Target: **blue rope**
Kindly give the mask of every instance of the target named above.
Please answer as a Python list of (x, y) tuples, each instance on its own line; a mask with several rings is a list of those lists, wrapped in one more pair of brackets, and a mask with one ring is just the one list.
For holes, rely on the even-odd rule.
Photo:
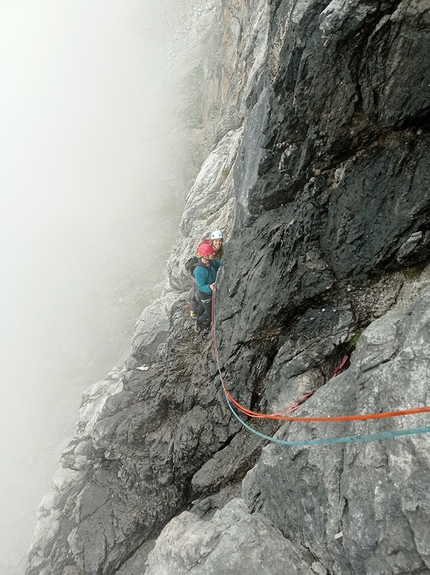
[(217, 349), (216, 341), (215, 316), (215, 294), (213, 294), (214, 305), (213, 306), (213, 330), (214, 342), (216, 353), (216, 362), (222, 388), (229, 408), (234, 416), (241, 424), (244, 428), (263, 439), (278, 444), (288, 446), (305, 446), (355, 442), (365, 441), (369, 442), (379, 440), (389, 439), (400, 436), (406, 436), (419, 434), (430, 433), (430, 426), (393, 431), (389, 431), (371, 434), (347, 436), (322, 439), (317, 439), (298, 441), (289, 441), (280, 439), (266, 435), (252, 428), (239, 417), (228, 398), (223, 380)]
[(305, 446), (352, 442), (367, 441), (372, 441), (384, 439), (389, 439), (397, 436), (401, 436), (428, 433), (430, 432), (430, 427), (412, 428), (404, 430), (390, 431), (371, 434), (350, 436), (321, 439), (317, 439), (298, 441), (289, 441), (280, 439), (266, 435), (252, 428), (243, 421), (237, 414), (226, 396), (226, 399), (229, 407), (236, 419), (247, 429), (256, 435), (271, 442), (283, 445), (292, 446)]

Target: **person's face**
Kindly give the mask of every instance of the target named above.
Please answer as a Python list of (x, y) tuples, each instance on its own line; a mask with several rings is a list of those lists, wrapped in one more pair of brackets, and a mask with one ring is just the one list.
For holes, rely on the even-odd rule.
[(219, 250), (222, 245), (223, 241), (222, 239), (215, 239), (211, 241), (212, 245), (212, 246), (215, 250)]
[(215, 258), (215, 254), (213, 253), (212, 253), (208, 255), (207, 258), (209, 260), (213, 260)]

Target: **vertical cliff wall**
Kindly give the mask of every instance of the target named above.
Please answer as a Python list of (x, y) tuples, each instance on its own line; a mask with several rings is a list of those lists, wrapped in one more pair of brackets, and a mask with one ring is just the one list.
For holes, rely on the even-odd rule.
[[(213, 6), (210, 38), (200, 64), (203, 81), (202, 128), (205, 143), (213, 147), (186, 199), (177, 241), (168, 264), (168, 281), (162, 296), (144, 311), (137, 324), (130, 358), (84, 395), (76, 437), (65, 451), (53, 488), (41, 504), (40, 518), (29, 555), (28, 575), (130, 574), (251, 573), (430, 573), (428, 434), (368, 443), (297, 447), (268, 445), (240, 425), (224, 401), (209, 335), (195, 335), (185, 307), (190, 281), (182, 266), (202, 236), (215, 227), (224, 229), (228, 240), (216, 298), (218, 352), (229, 390), (241, 403), (257, 411), (281, 411), (308, 390), (316, 392), (299, 411), (308, 416), (387, 411), (428, 404), (429, 354), (429, 201), (430, 5), (413, 0), (359, 1), (229, 0)], [(288, 441), (359, 435), (428, 425), (426, 414), (407, 419), (335, 423), (279, 423), (260, 421), (250, 423), (256, 430)], [(349, 367), (341, 376), (331, 377), (339, 361), (347, 353)]]

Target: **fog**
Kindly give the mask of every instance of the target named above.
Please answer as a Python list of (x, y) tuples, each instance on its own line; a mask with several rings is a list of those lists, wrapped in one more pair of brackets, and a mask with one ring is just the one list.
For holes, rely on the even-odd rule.
[(132, 335), (135, 319), (157, 292), (155, 288), (162, 280), (165, 261), (176, 234), (174, 151), (177, 145), (170, 76), (164, 64), (172, 48), (172, 36), (177, 18), (171, 12), (172, 0), (0, 0), (0, 221), (1, 301), (0, 502), (0, 574), (22, 573), (23, 557), (27, 550), (35, 523), (38, 503), (48, 489), (61, 452), (74, 430), (82, 391), (122, 361)]

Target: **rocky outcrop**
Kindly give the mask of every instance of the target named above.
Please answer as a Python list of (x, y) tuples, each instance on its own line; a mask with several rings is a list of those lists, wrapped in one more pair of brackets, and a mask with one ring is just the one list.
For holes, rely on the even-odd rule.
[[(428, 529), (430, 524), (428, 480), (430, 467), (429, 449), (430, 437), (429, 433), (362, 444), (327, 445), (314, 448), (271, 446), (265, 448), (258, 464), (248, 475), (244, 483), (243, 495), (251, 510), (266, 514), (289, 540), (305, 547), (332, 573), (428, 573), (430, 569)], [(362, 334), (348, 370), (330, 381), (307, 402), (299, 415), (373, 413), (425, 405), (430, 402), (426, 383), (430, 374), (430, 355), (428, 333), (430, 326), (430, 290), (427, 290), (409, 312), (391, 311), (371, 324)], [(278, 438), (296, 440), (301, 438), (351, 436), (429, 426), (428, 414), (386, 420), (346, 423), (294, 423), (285, 425), (277, 434)]]
[[(316, 392), (299, 410), (302, 415), (378, 412), (428, 404), (429, 248), (429, 108), (430, 6), (414, 0), (387, 0), (383, 2), (295, 0), (228, 1), (213, 7), (212, 38), (203, 61), (205, 131), (215, 144), (188, 195), (163, 294), (139, 318), (129, 359), (84, 395), (76, 436), (64, 453), (52, 492), (44, 498), (29, 557), (28, 575), (87, 575), (180, 573), (285, 572), (287, 554), (291, 573), (430, 573), (428, 541), (429, 512), (427, 434), (374, 442), (304, 447), (269, 446), (239, 423), (224, 401), (209, 335), (195, 335), (185, 307), (191, 280), (182, 267), (199, 242), (212, 228), (226, 229), (227, 241), (224, 264), (217, 280), (216, 329), (220, 366), (231, 394), (245, 406), (259, 412), (282, 411), (306, 392)], [(428, 415), (353, 423), (280, 423), (257, 420), (249, 424), (262, 434), (293, 440), (345, 436), (427, 425)], [(347, 354), (347, 371), (333, 379), (334, 369)]]
[(234, 499), (217, 512), (210, 522), (198, 519), (195, 515), (185, 512), (170, 522), (159, 537), (155, 549), (149, 554), (147, 575), (164, 575), (168, 573), (179, 575), (192, 574), (208, 575), (214, 573), (229, 575), (233, 573), (240, 575), (281, 575), (287, 572), (293, 575), (312, 575), (316, 572), (311, 570), (301, 555), (306, 555), (305, 550), (294, 546), (277, 531), (263, 515), (256, 513), (252, 515), (241, 499)]

